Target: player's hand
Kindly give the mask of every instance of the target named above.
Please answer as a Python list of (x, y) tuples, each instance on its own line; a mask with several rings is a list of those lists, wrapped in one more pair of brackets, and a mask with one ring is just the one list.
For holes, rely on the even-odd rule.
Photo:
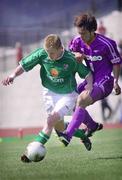
[(117, 84), (119, 83), (115, 83), (114, 85), (115, 95), (117, 95), (121, 94), (121, 89), (119, 85)]
[(80, 63), (81, 62), (86, 58), (85, 55), (78, 52), (74, 52), (75, 57), (78, 63), (79, 62)]
[(86, 90), (90, 93), (92, 91), (93, 87), (94, 86), (90, 84), (86, 84), (85, 89)]
[(12, 84), (14, 80), (14, 76), (9, 76), (3, 80), (2, 83), (5, 87), (6, 86)]

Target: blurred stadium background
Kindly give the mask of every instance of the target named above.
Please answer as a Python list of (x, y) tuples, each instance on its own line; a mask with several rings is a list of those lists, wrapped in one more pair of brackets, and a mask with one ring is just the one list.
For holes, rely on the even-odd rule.
[[(26, 55), (38, 47), (41, 47), (43, 43), (43, 38), (48, 34), (52, 33), (56, 33), (60, 35), (66, 48), (68, 43), (75, 34), (75, 30), (73, 27), (73, 20), (75, 15), (82, 11), (86, 11), (91, 12), (97, 17), (98, 23), (102, 20), (107, 30), (107, 36), (112, 38), (118, 42), (122, 39), (122, 32), (120, 27), (122, 27), (122, 0), (110, 0), (112, 1), (104, 0), (86, 0), (88, 1), (80, 0), (72, 0), (68, 1), (64, 0), (34, 0), (23, 0), (19, 1), (15, 0), (10, 1), (8, 0), (1, 0), (0, 3), (0, 81), (8, 74), (17, 66), (16, 51), (15, 46), (17, 42), (21, 42), (24, 57)], [(42, 94), (42, 88), (39, 77), (39, 67), (36, 67), (32, 72), (26, 73), (20, 77), (16, 79), (14, 84), (12, 86), (4, 87), (0, 84), (0, 129), (1, 131), (7, 128), (32, 128), (41, 127), (44, 123), (46, 116), (43, 103)], [(113, 110), (113, 114), (110, 119), (107, 120), (107, 124), (112, 123), (122, 123), (122, 95), (115, 97), (115, 95), (111, 94), (108, 99), (109, 102)], [(93, 117), (98, 121), (103, 122), (101, 114), (101, 106), (99, 101), (92, 106), (88, 107), (89, 111)], [(122, 88), (122, 77), (120, 83)]]

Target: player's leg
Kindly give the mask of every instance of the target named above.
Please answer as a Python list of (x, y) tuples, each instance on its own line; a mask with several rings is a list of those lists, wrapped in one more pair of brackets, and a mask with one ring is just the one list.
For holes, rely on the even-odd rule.
[(68, 127), (66, 131), (69, 136), (69, 138), (72, 137), (72, 136), (74, 133), (77, 128), (78, 130), (78, 128), (82, 123), (87, 124), (87, 128), (89, 126), (92, 126), (92, 129), (96, 127), (96, 122), (92, 121), (92, 119), (90, 118), (88, 118), (87, 114), (88, 114), (86, 109), (85, 108), (89, 105), (93, 103), (93, 101), (91, 97), (90, 96), (88, 91), (83, 91), (78, 97), (75, 111), (72, 118), (71, 122)]
[[(48, 115), (47, 121), (45, 126), (41, 132), (39, 132), (39, 134), (36, 138), (35, 140), (41, 142), (39, 143), (45, 144), (49, 139), (52, 131), (54, 127), (56, 127), (62, 131), (65, 127), (63, 126), (65, 126), (62, 120), (63, 118), (64, 120), (65, 109), (67, 109), (67, 108), (64, 103), (63, 100), (64, 102), (64, 95), (60, 95), (59, 93), (59, 95), (49, 91), (48, 89), (48, 99), (51, 99), (50, 100), (50, 103), (49, 100), (48, 101), (48, 108), (47, 108), (48, 110), (52, 108), (49, 108), (49, 103), (52, 104), (53, 104), (53, 108), (51, 114)], [(49, 98), (49, 94), (50, 94), (51, 98)], [(46, 95), (46, 99), (47, 101), (47, 97)], [(53, 102), (53, 103), (51, 102), (52, 100)]]
[(55, 131), (59, 132), (57, 131), (61, 132), (59, 131), (63, 132), (67, 127), (68, 122), (65, 122), (63, 119), (62, 121), (58, 121), (55, 126), (54, 128), (55, 130)]
[[(60, 112), (60, 115), (63, 119), (64, 115), (70, 114), (69, 113), (69, 111), (71, 115), (71, 111), (72, 113), (75, 105), (75, 103), (76, 97), (73, 96), (76, 96), (76, 93), (74, 94), (71, 93), (71, 94), (64, 96), (56, 105), (54, 109), (56, 109), (54, 110)], [(79, 138), (81, 139), (87, 150), (91, 150), (91, 143), (87, 136), (85, 134), (83, 130), (79, 129), (80, 130), (75, 131), (74, 135)], [(64, 131), (64, 127), (65, 128), (65, 130), (68, 124), (66, 122), (63, 128), (63, 124), (62, 126)], [(59, 137), (62, 136), (62, 132), (59, 132), (58, 130), (58, 135)]]
[[(44, 127), (39, 133), (35, 139), (34, 141), (40, 142), (40, 143), (44, 145), (46, 143), (47, 143), (51, 135), (53, 128), (60, 117), (58, 113), (57, 112), (53, 112), (52, 114), (48, 116), (47, 121)], [(27, 163), (32, 162), (27, 158), (26, 153), (26, 151), (21, 157), (21, 159), (22, 161)]]
[[(85, 108), (89, 105), (92, 104), (97, 101), (102, 99), (103, 98), (108, 96), (111, 92), (113, 88), (113, 78), (111, 77), (104, 77), (100, 82), (96, 82), (91, 93), (90, 94), (86, 91), (83, 91), (80, 95), (77, 102), (77, 106), (73, 116), (72, 120), (67, 129), (65, 134), (63, 136), (65, 142), (66, 139), (66, 142), (70, 142), (71, 138), (72, 138), (73, 134), (75, 131), (80, 125), (82, 123), (86, 124), (88, 128), (88, 131), (86, 132), (88, 137), (92, 135), (95, 131), (100, 130), (103, 128), (103, 125), (94, 121), (86, 110)], [(81, 89), (83, 89), (82, 87), (81, 85)]]
[[(105, 76), (100, 82), (96, 82), (91, 93), (90, 94), (91, 97), (93, 101), (93, 103), (97, 101), (105, 98), (112, 92), (114, 79), (112, 78), (114, 77), (111, 77)], [(91, 129), (93, 128), (89, 126), (88, 129), (87, 133), (86, 131), (87, 136), (92, 136), (92, 135), (95, 131), (99, 131), (99, 130), (103, 129), (103, 124), (99, 123), (98, 122), (96, 128)], [(87, 114), (87, 117), (90, 119), (91, 118), (89, 114)], [(86, 122), (85, 124), (87, 124), (87, 121)], [(87, 120), (87, 118), (85, 119)]]
[[(67, 128), (69, 124), (69, 122), (65, 122), (62, 120), (63, 121), (58, 121), (55, 126), (54, 128), (56, 132), (56, 133), (58, 136), (58, 137), (62, 136), (63, 130), (64, 132)], [(85, 136), (86, 137), (85, 133), (85, 129), (77, 129), (73, 135), (74, 137), (79, 138), (82, 140), (84, 140)]]
[[(77, 90), (79, 94), (79, 96), (77, 102), (77, 107), (78, 105), (81, 109), (78, 110), (80, 111), (82, 111), (81, 114), (82, 112), (83, 114), (82, 108), (84, 109), (88, 106), (101, 99), (102, 99), (103, 95), (103, 93), (101, 89), (102, 88), (98, 88), (100, 87), (94, 85), (93, 88), (92, 92), (90, 94), (85, 92), (86, 81), (84, 81), (84, 82), (79, 85), (78, 84)], [(84, 121), (83, 121), (87, 128), (86, 129), (86, 130), (91, 129), (96, 130), (94, 129), (98, 129), (98, 130), (102, 127), (99, 127), (99, 125), (102, 126), (101, 124), (95, 122), (89, 114), (88, 111), (85, 110), (85, 116)], [(80, 115), (79, 113), (79, 117), (80, 119)]]
[(43, 144), (44, 144), (49, 140), (53, 127), (55, 123), (54, 121), (56, 121), (59, 116), (57, 113), (53, 112), (54, 105), (55, 101), (55, 98), (56, 94), (46, 88), (43, 88), (43, 98), (46, 111), (47, 115), (47, 121), (45, 123), (44, 128), (40, 131), (38, 135), (35, 139), (35, 141), (38, 141), (42, 143)]
[[(64, 142), (66, 138), (66, 141), (67, 145), (70, 141), (73, 135), (76, 130), (77, 129), (78, 129), (81, 124), (84, 123), (86, 126), (87, 124), (88, 129), (87, 134), (88, 137), (92, 135), (92, 132), (94, 132), (99, 129), (100, 131), (99, 127), (99, 123), (96, 123), (91, 117), (85, 108), (89, 105), (94, 103), (92, 102), (94, 102), (88, 91), (83, 91), (79, 96), (77, 101), (77, 105), (71, 121), (68, 126), (66, 132), (63, 137), (62, 140)], [(103, 128), (101, 127), (100, 127), (101, 129)]]
[[(54, 93), (50, 92), (48, 89), (44, 88), (43, 94), (45, 105), (46, 110), (47, 114), (47, 121), (45, 123), (44, 127), (38, 134), (35, 138), (35, 141), (37, 141), (44, 145), (49, 139), (54, 125), (55, 125), (55, 120), (56, 122), (58, 118), (59, 120), (59, 118), (58, 114), (54, 112), (52, 114), (52, 111), (54, 107)], [(21, 160), (24, 162), (28, 162), (27, 163), (31, 161), (26, 157), (26, 152), (21, 156)]]
[(44, 145), (49, 139), (51, 135), (53, 129), (55, 125), (60, 118), (60, 114), (59, 116), (58, 112), (53, 112), (47, 119), (47, 121), (44, 127), (41, 132), (40, 131), (38, 135), (35, 139), (35, 141), (37, 141)]

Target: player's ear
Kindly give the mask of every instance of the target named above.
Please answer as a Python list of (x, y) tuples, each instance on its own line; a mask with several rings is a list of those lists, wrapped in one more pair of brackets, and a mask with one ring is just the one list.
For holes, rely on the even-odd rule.
[(64, 46), (62, 44), (61, 49), (62, 50), (64, 50)]

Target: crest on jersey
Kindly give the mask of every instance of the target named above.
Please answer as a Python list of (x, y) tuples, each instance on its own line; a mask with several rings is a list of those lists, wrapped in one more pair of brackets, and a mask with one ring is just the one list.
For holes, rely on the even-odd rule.
[(67, 70), (69, 66), (68, 64), (64, 64), (64, 69)]
[(84, 48), (80, 48), (81, 51), (84, 52)]
[(53, 68), (50, 70), (50, 74), (54, 77), (58, 76), (59, 73), (57, 69)]

